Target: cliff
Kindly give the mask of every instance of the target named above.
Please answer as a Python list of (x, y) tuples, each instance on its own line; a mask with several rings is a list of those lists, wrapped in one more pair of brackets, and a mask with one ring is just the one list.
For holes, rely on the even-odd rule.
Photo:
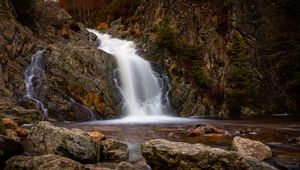
[(200, 115), (227, 116), (233, 117), (242, 115), (284, 113), (292, 113), (296, 114), (299, 110), (299, 51), (299, 12), (295, 6), (299, 6), (299, 1), (285, 1), (281, 0), (275, 1), (266, 0), (260, 1), (241, 1), (229, 0), (225, 1), (215, 0), (210, 1), (206, 0), (197, 1), (191, 0), (185, 1), (173, 0), (159, 1), (142, 0), (134, 16), (126, 23), (130, 28), (126, 30), (139, 39), (141, 49), (140, 53), (149, 59), (161, 63), (167, 71), (171, 81), (171, 98), (178, 114), (182, 116), (196, 116)]
[(68, 13), (60, 8), (57, 3), (47, 2), (41, 0), (31, 1), (13, 1), (5, 0), (0, 2), (0, 56), (0, 84), (1, 88), (0, 107), (0, 112), (2, 116), (8, 115), (17, 117), (22, 122), (30, 122), (42, 118), (42, 111), (35, 107), (34, 102), (24, 97), (25, 93), (24, 73), (26, 68), (30, 65), (32, 55), (41, 49), (46, 49), (44, 54), (46, 65), (45, 72), (46, 78), (43, 80), (37, 93), (38, 98), (48, 107), (49, 117), (58, 120), (78, 120), (76, 121), (91, 120), (90, 109), (94, 112), (97, 118), (109, 118), (117, 116), (118, 102), (118, 97), (114, 92), (114, 88), (112, 84), (110, 74), (114, 67), (114, 62), (108, 54), (97, 50), (95, 41), (88, 40), (90, 36), (83, 25), (74, 21)]

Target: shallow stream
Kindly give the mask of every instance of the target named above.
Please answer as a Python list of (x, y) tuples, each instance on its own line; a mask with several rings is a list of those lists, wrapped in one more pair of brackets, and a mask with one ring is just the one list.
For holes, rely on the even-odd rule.
[(300, 169), (300, 145), (293, 140), (300, 135), (300, 117), (295, 117), (278, 116), (276, 117), (258, 118), (254, 119), (242, 120), (213, 119), (201, 118), (195, 118), (191, 119), (183, 118), (168, 118), (150, 117), (139, 122), (138, 119), (125, 119), (101, 121), (97, 121), (76, 123), (69, 123), (59, 124), (59, 126), (63, 126), (69, 128), (79, 128), (88, 131), (100, 131), (108, 138), (116, 139), (124, 141), (128, 144), (130, 153), (128, 162), (136, 163), (143, 162), (139, 147), (140, 147), (140, 144), (148, 140), (159, 138), (164, 138), (172, 141), (176, 141), (192, 143), (202, 143), (213, 147), (217, 147), (229, 150), (231, 149), (232, 135), (212, 135), (210, 134), (198, 136), (187, 136), (187, 130), (194, 127), (199, 124), (204, 125), (211, 124), (226, 130), (232, 134), (260, 141), (271, 147), (273, 154), (273, 158), (268, 162), (275, 165), (281, 169)]

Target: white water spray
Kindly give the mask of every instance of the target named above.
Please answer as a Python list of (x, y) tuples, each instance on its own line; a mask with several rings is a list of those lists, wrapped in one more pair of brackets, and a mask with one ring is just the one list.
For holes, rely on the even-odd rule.
[(98, 48), (112, 55), (116, 58), (118, 66), (119, 81), (117, 78), (117, 85), (119, 90), (123, 97), (124, 101), (124, 111), (126, 115), (130, 117), (151, 116), (160, 116), (164, 115), (168, 112), (169, 104), (166, 90), (165, 86), (167, 86), (164, 77), (157, 73), (153, 71), (149, 62), (145, 60), (137, 54), (134, 42), (113, 38), (109, 35), (100, 33), (96, 30), (88, 29), (88, 31), (94, 33), (98, 37), (99, 44)]
[(25, 73), (25, 94), (26, 92), (25, 97), (26, 97), (36, 102), (37, 107), (42, 110), (46, 118), (48, 115), (48, 110), (44, 103), (38, 99), (37, 93), (40, 88), (40, 86), (42, 82), (45, 78), (45, 62), (44, 57), (43, 55), (45, 50), (43, 49), (44, 50), (39, 50), (39, 51), (32, 55), (31, 64), (30, 66), (26, 68)]

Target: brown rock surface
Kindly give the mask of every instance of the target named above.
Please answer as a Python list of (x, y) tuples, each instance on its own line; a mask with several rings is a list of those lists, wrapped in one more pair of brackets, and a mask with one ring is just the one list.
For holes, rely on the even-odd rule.
[(87, 132), (87, 134), (99, 143), (104, 140), (105, 140), (106, 136), (105, 138), (105, 135), (100, 132), (96, 131), (89, 131), (91, 132)]
[(262, 161), (266, 159), (270, 159), (272, 156), (272, 152), (270, 147), (262, 143), (262, 142), (236, 136), (233, 140), (232, 143), (232, 145), (233, 149), (240, 153), (241, 155), (254, 157), (255, 158), (261, 161)]

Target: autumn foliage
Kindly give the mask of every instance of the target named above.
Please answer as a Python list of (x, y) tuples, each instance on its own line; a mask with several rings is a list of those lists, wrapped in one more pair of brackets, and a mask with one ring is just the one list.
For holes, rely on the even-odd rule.
[(100, 22), (101, 23), (108, 23), (108, 24), (122, 16), (123, 17), (128, 17), (134, 13), (139, 4), (139, 0), (59, 0), (59, 2), (60, 6), (66, 10), (72, 15), (74, 19), (78, 20), (86, 24), (93, 26), (98, 26)]

